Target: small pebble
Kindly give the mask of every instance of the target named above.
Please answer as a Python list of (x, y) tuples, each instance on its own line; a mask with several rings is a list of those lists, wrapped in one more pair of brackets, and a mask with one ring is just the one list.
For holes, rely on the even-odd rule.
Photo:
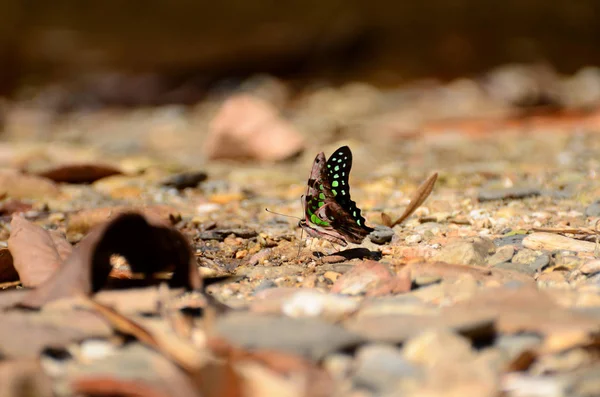
[(409, 244), (414, 244), (418, 243), (422, 241), (422, 236), (418, 234), (415, 234), (408, 236), (405, 238), (405, 242)]
[(371, 241), (376, 244), (383, 244), (387, 243), (391, 241), (395, 233), (394, 233), (393, 229), (386, 226), (381, 226), (377, 225), (379, 226), (375, 226), (375, 230), (369, 235)]

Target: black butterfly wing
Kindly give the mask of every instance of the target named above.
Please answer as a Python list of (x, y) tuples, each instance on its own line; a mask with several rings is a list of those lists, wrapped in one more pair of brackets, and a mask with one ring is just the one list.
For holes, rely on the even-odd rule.
[(345, 246), (347, 245), (343, 235), (337, 232), (332, 223), (334, 216), (329, 209), (329, 205), (333, 204), (337, 205), (328, 178), (326, 171), (326, 163), (324, 154), (321, 152), (315, 158), (307, 184), (307, 191), (303, 201), (305, 219), (300, 222), (300, 226), (311, 236), (324, 238), (332, 242)]
[(326, 171), (328, 180), (331, 187), (331, 191), (334, 196), (337, 203), (347, 214), (345, 219), (338, 216), (332, 226), (343, 234), (348, 236), (351, 240), (359, 240), (361, 243), (363, 238), (375, 229), (366, 225), (365, 218), (361, 215), (361, 211), (353, 200), (351, 200), (350, 192), (349, 177), (352, 165), (352, 154), (349, 146), (343, 146), (336, 150), (329, 158), (326, 163)]

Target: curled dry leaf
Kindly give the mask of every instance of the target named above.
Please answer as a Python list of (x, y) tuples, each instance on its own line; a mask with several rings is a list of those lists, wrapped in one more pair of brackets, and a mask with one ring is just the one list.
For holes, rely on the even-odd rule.
[(406, 208), (404, 212), (397, 220), (392, 222), (392, 221), (388, 214), (382, 213), (382, 222), (385, 226), (392, 227), (400, 224), (406, 220), (410, 215), (412, 215), (417, 208), (422, 205), (431, 193), (437, 179), (438, 175), (437, 173), (434, 173), (426, 179), (419, 187), (412, 196), (409, 204)]
[(226, 101), (211, 123), (210, 128), (210, 133), (206, 141), (205, 152), (210, 159), (250, 159), (266, 161), (279, 161), (293, 156), (303, 150), (304, 144), (302, 136), (295, 130), (293, 126), (279, 116), (276, 109), (269, 103), (258, 98), (247, 94), (241, 94), (232, 97)]
[(57, 185), (49, 179), (38, 176), (24, 174), (15, 170), (5, 169), (0, 171), (0, 195), (18, 199), (30, 198), (33, 199), (42, 199), (55, 198), (60, 195), (60, 191)]
[(60, 165), (42, 172), (37, 173), (37, 175), (51, 180), (57, 182), (80, 184), (87, 184), (95, 182), (97, 180), (110, 176), (122, 174), (122, 171), (115, 167), (106, 164), (84, 163), (77, 163), (71, 164)]
[(172, 207), (165, 205), (152, 205), (138, 207), (126, 206), (102, 207), (82, 210), (70, 216), (68, 221), (67, 230), (67, 234), (70, 235), (77, 233), (85, 234), (95, 226), (114, 218), (119, 215), (129, 212), (137, 212), (142, 214), (155, 223), (164, 223), (165, 225), (174, 224), (180, 217), (179, 211)]
[(33, 209), (33, 204), (25, 202), (15, 199), (9, 199), (0, 203), (0, 215), (11, 215), (15, 213), (20, 213), (29, 211)]
[(8, 248), (2, 248), (0, 251), (0, 283), (15, 281), (19, 279), (19, 275), (14, 267), (13, 260), (12, 256)]
[(74, 249), (72, 253), (54, 276), (27, 295), (21, 303), (25, 306), (36, 308), (58, 298), (95, 293), (105, 285), (112, 269), (110, 257), (115, 254), (123, 256), (129, 264), (132, 272), (150, 275), (158, 272), (173, 271), (170, 281), (171, 286), (197, 289), (201, 287), (201, 279), (196, 267), (196, 261), (188, 242), (180, 232), (161, 222), (157, 222), (138, 213), (125, 213), (93, 229)]
[(72, 251), (72, 247), (61, 234), (55, 231), (50, 232), (18, 215), (12, 217), (11, 226), (11, 232), (8, 242), (8, 247), (13, 259), (13, 264), (23, 285), (27, 287), (35, 287), (41, 284), (47, 280), (58, 270), (62, 263)]

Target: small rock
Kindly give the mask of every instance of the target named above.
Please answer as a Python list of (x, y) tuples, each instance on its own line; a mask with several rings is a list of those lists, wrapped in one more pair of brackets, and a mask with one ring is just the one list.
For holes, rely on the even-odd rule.
[(339, 353), (335, 353), (327, 356), (323, 361), (323, 368), (337, 380), (341, 380), (345, 379), (349, 376), (354, 364), (353, 356), (346, 354)]
[(334, 293), (339, 293), (349, 295), (357, 295), (366, 294), (371, 296), (388, 294), (398, 290), (402, 286), (398, 285), (399, 279), (392, 274), (388, 267), (380, 263), (372, 261), (365, 261), (356, 265), (353, 269), (339, 277), (330, 290)]
[(515, 251), (514, 247), (510, 245), (506, 245), (497, 249), (495, 254), (487, 258), (487, 264), (490, 266), (494, 266), (501, 263), (510, 261), (514, 255)]
[(500, 335), (496, 338), (495, 343), (496, 346), (507, 353), (511, 359), (516, 357), (524, 351), (528, 349), (532, 349), (541, 345), (544, 339), (538, 335), (532, 334), (517, 334), (515, 335)]
[(374, 231), (370, 233), (369, 237), (372, 242), (376, 244), (384, 244), (390, 242), (395, 234), (393, 229), (389, 227), (379, 225), (374, 227)]
[(587, 260), (576, 255), (559, 253), (555, 256), (553, 268), (561, 268), (566, 269), (573, 270), (582, 266)]
[(527, 274), (532, 275), (546, 266), (550, 263), (550, 257), (547, 255), (538, 253), (535, 251), (527, 249), (523, 249), (518, 251), (516, 255), (512, 259), (512, 263), (521, 266), (521, 271)]
[(416, 366), (412, 364), (404, 358), (400, 349), (395, 346), (387, 344), (368, 344), (360, 348), (356, 355), (355, 364), (356, 368), (353, 378), (354, 384), (359, 387), (363, 387), (377, 394), (385, 393), (393, 391), (397, 389), (399, 381), (403, 378), (413, 378), (421, 375), (421, 370)]
[(453, 332), (446, 330), (428, 330), (408, 340), (403, 347), (403, 355), (412, 363), (430, 366), (447, 361), (462, 361), (466, 359), (474, 358), (476, 354), (472, 348), (471, 343), (465, 338)]
[(231, 312), (216, 319), (216, 331), (219, 335), (235, 344), (245, 348), (260, 349), (273, 349), (298, 354), (310, 358), (318, 360), (330, 353), (346, 348), (355, 346), (364, 339), (338, 325), (331, 324), (316, 318), (309, 318), (297, 319), (286, 317), (276, 317), (272, 315), (265, 315), (249, 312)]
[(239, 94), (228, 99), (211, 122), (209, 129), (209, 135), (206, 140), (205, 151), (209, 159), (231, 159), (238, 160), (247, 158), (265, 161), (279, 161), (289, 158), (302, 151), (304, 146), (304, 141), (302, 137), (289, 122), (280, 117), (273, 105), (257, 97), (246, 94)]
[(557, 250), (568, 250), (576, 252), (588, 252), (593, 253), (597, 247), (593, 242), (582, 241), (556, 234), (542, 232), (538, 232), (529, 235), (523, 239), (523, 246), (535, 250), (546, 250), (550, 251)]
[(326, 271), (323, 275), (323, 277), (333, 283), (341, 276), (341, 273), (336, 272), (332, 271)]
[(590, 217), (600, 217), (600, 201), (596, 201), (588, 206), (585, 210), (585, 216)]
[(517, 249), (522, 248), (522, 243), (523, 239), (527, 236), (524, 234), (516, 234), (514, 235), (506, 236), (495, 239), (493, 241), (496, 246), (499, 247), (507, 245), (511, 245), (515, 247)]
[(408, 236), (405, 238), (405, 242), (408, 244), (416, 244), (422, 241), (423, 237), (421, 235), (417, 234), (413, 234), (413, 235)]
[(497, 200), (508, 199), (512, 200), (517, 199), (521, 199), (529, 197), (539, 196), (541, 194), (541, 190), (536, 188), (524, 187), (512, 187), (514, 188), (496, 189), (484, 189), (479, 192), (478, 197), (478, 201), (481, 202)]
[(274, 281), (270, 280), (264, 280), (255, 288), (254, 293), (255, 295), (265, 290), (271, 289), (277, 287), (277, 285)]
[(284, 266), (261, 266), (249, 267), (247, 266), (235, 268), (235, 275), (240, 276), (244, 276), (250, 279), (274, 279), (280, 277), (299, 275), (305, 271), (304, 267), (297, 265), (288, 265)]
[(179, 190), (182, 190), (186, 188), (194, 188), (200, 183), (206, 180), (208, 176), (205, 172), (187, 172), (172, 176), (162, 182), (162, 186), (172, 187)]
[(479, 266), (483, 266), (485, 263), (485, 258), (487, 255), (487, 249), (482, 244), (467, 242), (460, 242), (446, 245), (434, 258), (435, 261), (445, 262), (452, 264), (458, 264)]
[(359, 302), (348, 297), (331, 294), (325, 294), (315, 290), (307, 290), (298, 292), (284, 300), (282, 304), (282, 312), (288, 316), (293, 317), (320, 317), (337, 320), (348, 314), (355, 312), (358, 308)]
[(584, 274), (587, 275), (592, 275), (600, 272), (600, 260), (593, 260), (587, 262), (580, 266), (579, 270)]

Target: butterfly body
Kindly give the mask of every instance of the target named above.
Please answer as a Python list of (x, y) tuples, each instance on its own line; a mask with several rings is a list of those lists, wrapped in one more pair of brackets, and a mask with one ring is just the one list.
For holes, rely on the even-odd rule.
[(348, 146), (343, 146), (335, 151), (327, 161), (323, 152), (319, 153), (314, 160), (307, 186), (307, 192), (303, 199), (305, 219), (300, 221), (299, 225), (312, 237), (319, 237), (346, 247), (349, 242), (360, 244), (373, 229), (365, 225), (365, 220), (355, 202), (351, 200), (349, 188), (349, 175), (352, 164), (352, 154)]

